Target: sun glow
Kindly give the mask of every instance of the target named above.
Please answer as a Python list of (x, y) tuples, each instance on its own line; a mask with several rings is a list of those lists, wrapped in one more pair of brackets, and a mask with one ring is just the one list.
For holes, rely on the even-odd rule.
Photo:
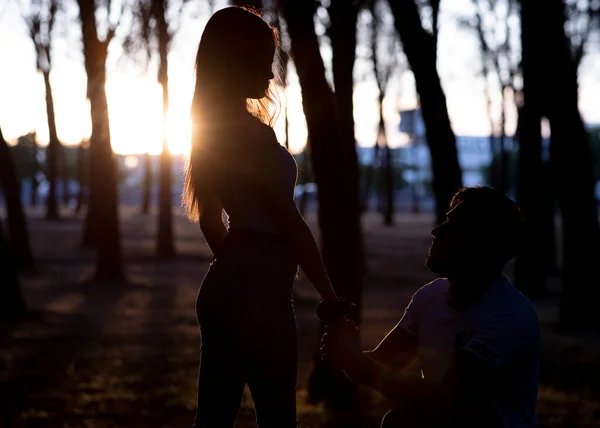
[[(163, 126), (162, 105), (162, 88), (158, 83), (147, 78), (130, 79), (124, 76), (119, 79), (109, 80), (106, 87), (109, 104), (111, 136), (113, 150), (118, 153), (125, 154), (146, 153), (157, 154), (162, 151)], [(170, 108), (167, 116), (166, 131), (167, 142), (169, 149), (172, 153), (180, 154), (189, 152), (190, 142), (191, 122), (189, 116), (189, 108), (184, 100), (170, 93)]]
[[(105, 85), (108, 104), (112, 147), (114, 152), (123, 155), (149, 153), (155, 155), (162, 151), (163, 137), (162, 88), (153, 76), (119, 72), (112, 72)], [(50, 73), (54, 97), (58, 138), (65, 144), (74, 145), (91, 135), (90, 103), (85, 99), (86, 75), (72, 70), (65, 73)], [(28, 91), (5, 84), (6, 93), (14, 99), (11, 109), (21, 114), (5, 111), (2, 116), (10, 116), (15, 119), (2, 124), (5, 137), (12, 142), (20, 135), (36, 130), (40, 144), (45, 145), (48, 141), (48, 132), (45, 109), (43, 77), (39, 73), (32, 75), (36, 84), (28, 86)], [(190, 104), (193, 91), (193, 81), (176, 74), (170, 78), (169, 109), (166, 124), (166, 134), (169, 150), (174, 154), (189, 154), (191, 133)], [(302, 151), (307, 139), (307, 131), (302, 105), (302, 98), (299, 83), (295, 77), (286, 89), (278, 88), (278, 97), (280, 104), (279, 114), (274, 127), (279, 141), (285, 145), (285, 103), (288, 102), (289, 149), (293, 154)], [(361, 82), (356, 85), (355, 98), (355, 114), (357, 118), (356, 136), (362, 145), (372, 145), (375, 138), (377, 121), (374, 115), (377, 111), (376, 106), (366, 107), (370, 103), (374, 103), (374, 96), (367, 83)], [(395, 107), (392, 99), (386, 106), (386, 116), (391, 113), (389, 120), (391, 146), (398, 146), (398, 134), (394, 131), (397, 123)]]

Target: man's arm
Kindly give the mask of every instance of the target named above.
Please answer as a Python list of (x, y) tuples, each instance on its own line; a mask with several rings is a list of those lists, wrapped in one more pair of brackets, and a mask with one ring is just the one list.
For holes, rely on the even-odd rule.
[[(493, 409), (487, 408), (489, 401), (485, 400), (488, 390), (496, 385), (494, 373), (473, 355), (464, 351), (459, 353), (457, 364), (443, 381), (435, 381), (396, 371), (377, 362), (370, 358), (357, 347), (354, 340), (348, 337), (342, 338), (339, 332), (335, 332), (336, 337), (325, 335), (323, 340), (322, 349), (323, 358), (335, 367), (344, 371), (349, 378), (358, 384), (370, 387), (378, 391), (386, 398), (395, 404), (420, 413), (420, 417), (431, 421), (456, 420), (469, 426), (483, 426), (495, 428)], [(485, 421), (485, 425), (476, 425), (480, 421)], [(477, 423), (469, 425), (473, 420)]]
[(373, 350), (367, 353), (372, 359), (385, 366), (392, 366), (399, 369), (403, 369), (416, 360), (418, 353), (418, 329), (421, 307), (423, 303), (422, 295), (428, 284), (415, 292), (406, 308), (402, 317), (398, 323)]
[(396, 404), (409, 406), (413, 403), (420, 403), (427, 401), (438, 404), (447, 403), (450, 391), (441, 383), (431, 381), (412, 375), (402, 373), (380, 364), (361, 353), (353, 356), (347, 355), (343, 369), (350, 378), (356, 383), (373, 388), (378, 391), (389, 400)]
[(396, 372), (357, 353), (342, 340), (334, 340), (332, 344), (339, 349), (331, 354), (346, 352), (345, 358), (337, 354), (337, 361), (350, 377), (358, 383), (374, 388), (396, 404), (409, 406), (414, 405), (419, 406), (423, 403), (435, 403), (436, 411), (444, 413), (459, 426), (483, 426), (494, 428), (503, 426), (490, 398), (499, 387), (503, 379), (504, 369), (519, 358), (530, 349), (534, 350), (539, 344), (539, 326), (534, 312), (521, 314), (508, 313), (493, 317), (470, 338), (465, 345), (457, 348), (453, 363), (443, 379), (438, 382)]
[[(400, 405), (406, 404), (413, 399), (418, 400), (422, 397), (432, 398), (439, 394), (441, 390), (438, 385), (415, 376), (399, 373), (370, 357), (374, 354), (385, 355), (387, 352), (391, 360), (393, 350), (405, 351), (404, 356), (416, 351), (415, 340), (400, 326), (390, 332), (378, 347), (376, 352), (362, 352), (356, 327), (350, 321), (342, 324), (332, 327), (326, 327), (326, 331), (321, 341), (321, 348), (322, 358), (336, 368), (344, 371), (350, 379), (359, 384), (373, 388), (377, 390), (390, 400)], [(404, 344), (407, 348), (401, 348)]]
[[(426, 402), (435, 403), (440, 411), (449, 409), (460, 402), (479, 402), (486, 392), (496, 384), (497, 372), (473, 354), (465, 350), (459, 350), (455, 364), (442, 381), (435, 381), (399, 372), (369, 357), (373, 353), (363, 353), (360, 347), (358, 336), (350, 325), (327, 328), (322, 340), (321, 352), (323, 358), (335, 367), (344, 371), (350, 379), (357, 383), (377, 390), (388, 399), (396, 404), (409, 406)], [(398, 331), (394, 331), (394, 335), (384, 340), (383, 346), (379, 348), (379, 352), (388, 349), (395, 349), (393, 340)]]
[(399, 324), (394, 327), (374, 349), (370, 351), (365, 351), (365, 354), (376, 362), (385, 366), (393, 366), (398, 369), (403, 369), (416, 360), (418, 353), (418, 342), (416, 336), (408, 331)]

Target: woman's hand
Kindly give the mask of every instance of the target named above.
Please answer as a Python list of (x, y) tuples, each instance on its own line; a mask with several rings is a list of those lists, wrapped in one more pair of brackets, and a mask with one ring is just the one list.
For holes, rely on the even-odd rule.
[(333, 287), (331, 287), (331, 291), (325, 295), (322, 296), (322, 301), (328, 305), (332, 305), (340, 302), (341, 300), (337, 295), (333, 289)]
[(322, 360), (336, 370), (341, 370), (345, 371), (348, 377), (355, 382), (364, 385), (368, 385), (371, 383), (372, 373), (375, 367), (375, 363), (362, 351), (357, 327), (351, 321), (345, 320), (332, 326), (327, 326), (320, 342), (320, 350)]
[(336, 299), (327, 301), (323, 299), (317, 306), (316, 313), (320, 320), (327, 324), (332, 324), (344, 320), (352, 312), (356, 310), (356, 305), (348, 301), (341, 299), (336, 296)]

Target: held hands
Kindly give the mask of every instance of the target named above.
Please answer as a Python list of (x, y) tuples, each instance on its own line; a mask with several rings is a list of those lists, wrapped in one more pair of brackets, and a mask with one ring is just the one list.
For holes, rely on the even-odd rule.
[(356, 309), (356, 305), (337, 297), (333, 300), (324, 300), (319, 303), (316, 310), (316, 314), (325, 325), (325, 332), (321, 340), (321, 346), (322, 360), (327, 363), (340, 370), (344, 370), (343, 357), (347, 352), (350, 345), (349, 341), (353, 341), (352, 346), (360, 349), (359, 344), (358, 329), (354, 323), (348, 320), (348, 316), (351, 311)]
[(342, 321), (349, 315), (357, 309), (355, 304), (345, 300), (336, 297), (334, 300), (322, 300), (317, 306), (316, 313), (320, 320), (326, 324), (329, 325)]
[(332, 368), (345, 371), (348, 377), (355, 382), (362, 384), (370, 384), (370, 372), (374, 362), (364, 354), (361, 347), (359, 338), (358, 329), (355, 324), (346, 319), (337, 322), (333, 325), (327, 325), (321, 340), (320, 345), (321, 359)]

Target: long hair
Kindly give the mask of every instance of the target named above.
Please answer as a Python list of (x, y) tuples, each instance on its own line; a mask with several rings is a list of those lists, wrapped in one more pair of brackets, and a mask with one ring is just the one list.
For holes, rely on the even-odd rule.
[[(187, 166), (182, 203), (190, 220), (198, 222), (201, 212), (202, 187), (213, 185), (208, 181), (215, 176), (213, 168), (219, 168), (213, 162), (219, 150), (217, 132), (232, 125), (225, 111), (233, 98), (239, 99), (238, 91), (248, 74), (255, 66), (257, 53), (262, 49), (275, 49), (279, 42), (278, 32), (261, 18), (259, 12), (246, 7), (231, 6), (217, 11), (209, 20), (202, 35), (198, 48), (195, 63), (195, 86), (191, 109), (192, 127), (190, 159)], [(275, 82), (272, 78), (263, 98), (257, 99), (246, 98), (246, 110), (265, 124), (272, 127), (279, 112), (279, 102)]]

